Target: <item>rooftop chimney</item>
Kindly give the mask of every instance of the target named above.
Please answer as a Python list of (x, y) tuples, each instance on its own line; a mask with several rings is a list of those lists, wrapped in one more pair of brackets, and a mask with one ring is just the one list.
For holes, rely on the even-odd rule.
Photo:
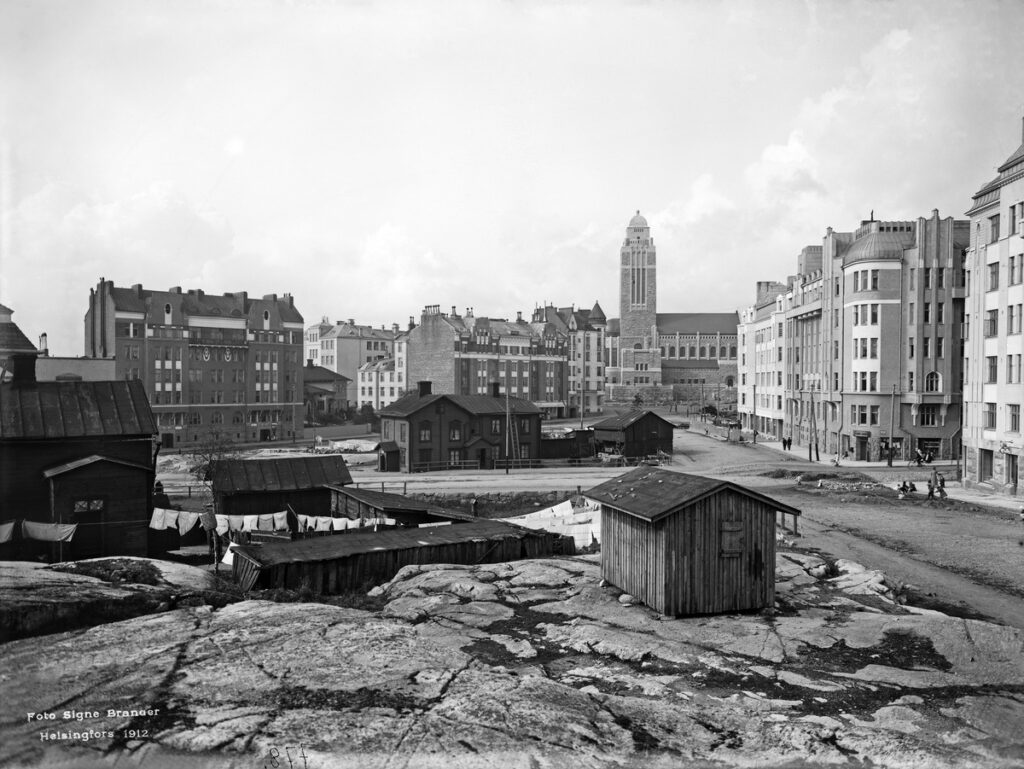
[(431, 388), (432, 384), (431, 381), (418, 381), (418, 395), (422, 397), (431, 395)]
[(44, 357), (48, 356), (48, 336), (46, 331), (39, 336), (39, 342), (38, 346), (39, 350), (39, 355)]
[(37, 352), (15, 352), (11, 354), (10, 359), (12, 377), (11, 383), (16, 386), (22, 386), (34, 384), (36, 381), (36, 366)]
[(451, 316), (453, 317), (457, 317), (456, 305), (455, 307), (454, 304), (451, 308)]

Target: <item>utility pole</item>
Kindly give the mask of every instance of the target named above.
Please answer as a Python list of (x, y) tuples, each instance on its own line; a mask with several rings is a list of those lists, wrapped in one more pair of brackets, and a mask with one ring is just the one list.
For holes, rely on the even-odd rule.
[(891, 399), (890, 418), (889, 443), (887, 454), (887, 463), (888, 467), (892, 467), (892, 456), (894, 444), (894, 428), (895, 406), (896, 384), (892, 384), (892, 388)]
[(700, 385), (701, 399), (701, 412), (702, 422), (706, 421), (705, 407), (704, 396), (704, 385), (703, 380)]
[(757, 430), (757, 417), (756, 410), (757, 404), (756, 383), (752, 385), (753, 389), (752, 398), (752, 422), (753, 442), (756, 446)]

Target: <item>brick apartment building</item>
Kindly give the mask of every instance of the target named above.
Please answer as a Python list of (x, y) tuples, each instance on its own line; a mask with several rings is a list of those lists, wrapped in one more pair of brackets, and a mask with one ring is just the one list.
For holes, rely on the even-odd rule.
[(175, 287), (165, 291), (144, 289), (140, 283), (124, 289), (103, 278), (91, 292), (85, 319), (85, 355), (116, 360), (116, 378), (142, 381), (157, 421), (163, 447), (191, 446), (213, 433), (238, 441), (292, 440), (301, 434), (303, 423), (303, 319), (289, 294), (250, 298), (246, 292), (217, 295)]
[(573, 306), (558, 308), (548, 305), (534, 309), (532, 323), (548, 323), (567, 338), (568, 345), (568, 398), (566, 416), (573, 417), (592, 414), (602, 414), (605, 388), (605, 343), (604, 336), (607, 320), (599, 303), (595, 302), (591, 310), (577, 309)]
[(454, 306), (450, 314), (442, 313), (437, 304), (423, 309), (419, 324), (405, 332), (396, 347), (396, 377), (402, 377), (402, 382), (431, 381), (434, 392), (457, 395), (488, 395), (494, 382), (500, 384), (500, 393), (531, 401), (549, 417), (565, 417), (568, 409), (569, 338), (553, 324), (545, 321), (527, 322), (520, 313), (515, 321), (474, 316), (471, 308), (463, 315), (457, 314)]

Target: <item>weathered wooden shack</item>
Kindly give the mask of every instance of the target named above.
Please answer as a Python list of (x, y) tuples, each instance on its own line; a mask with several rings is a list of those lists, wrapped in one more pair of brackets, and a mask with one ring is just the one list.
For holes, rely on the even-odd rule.
[(435, 505), (398, 494), (363, 488), (330, 486), (331, 498), (331, 515), (336, 517), (340, 516), (352, 519), (374, 519), (387, 518), (395, 520), (398, 525), (417, 526), (426, 523), (448, 523), (454, 521), (462, 522), (476, 520), (470, 515), (447, 511)]
[(672, 446), (674, 425), (653, 411), (647, 410), (636, 410), (605, 419), (592, 425), (594, 441), (600, 451), (620, 454), (629, 459), (636, 459), (656, 455), (660, 452), (671, 455), (673, 450)]
[(351, 483), (351, 475), (342, 455), (315, 455), (308, 456), (262, 459), (226, 459), (215, 462), (212, 468), (212, 483), (217, 512), (224, 515), (262, 515), (278, 512), (290, 506), (295, 513), (316, 516), (330, 516), (331, 492), (328, 486), (340, 486)]
[(152, 503), (157, 431), (156, 423), (141, 381), (37, 381), (35, 374), (36, 353), (16, 353), (11, 355), (12, 381), (0, 383), (0, 521), (18, 524), (5, 530), (7, 542), (0, 544), (0, 558), (23, 560), (68, 560), (109, 555), (147, 556), (147, 532)]
[(798, 516), (800, 510), (728, 481), (646, 467), (637, 469), (585, 492), (585, 496), (601, 504), (602, 577), (664, 615), (673, 616), (752, 610), (774, 605), (776, 515), (780, 513)]
[(315, 594), (332, 594), (379, 584), (391, 579), (404, 565), (439, 563), (464, 564), (492, 563), (549, 556), (572, 544), (559, 535), (536, 531), (496, 521), (483, 520), (448, 526), (402, 529), (374, 532), (355, 532), (346, 535), (235, 547), (232, 566), (234, 579), (243, 590), (278, 588), (297, 589), (306, 585)]

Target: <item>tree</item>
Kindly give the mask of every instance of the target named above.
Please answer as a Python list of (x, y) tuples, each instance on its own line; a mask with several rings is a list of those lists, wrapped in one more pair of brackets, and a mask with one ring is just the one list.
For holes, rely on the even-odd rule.
[[(213, 493), (213, 474), (216, 463), (235, 455), (235, 446), (229, 434), (219, 429), (211, 429), (189, 450), (189, 472), (198, 481), (205, 486), (212, 500), (214, 513), (219, 512), (216, 498)], [(220, 558), (220, 540), (215, 531), (208, 531), (208, 536), (214, 562), (214, 569), (217, 570)]]

